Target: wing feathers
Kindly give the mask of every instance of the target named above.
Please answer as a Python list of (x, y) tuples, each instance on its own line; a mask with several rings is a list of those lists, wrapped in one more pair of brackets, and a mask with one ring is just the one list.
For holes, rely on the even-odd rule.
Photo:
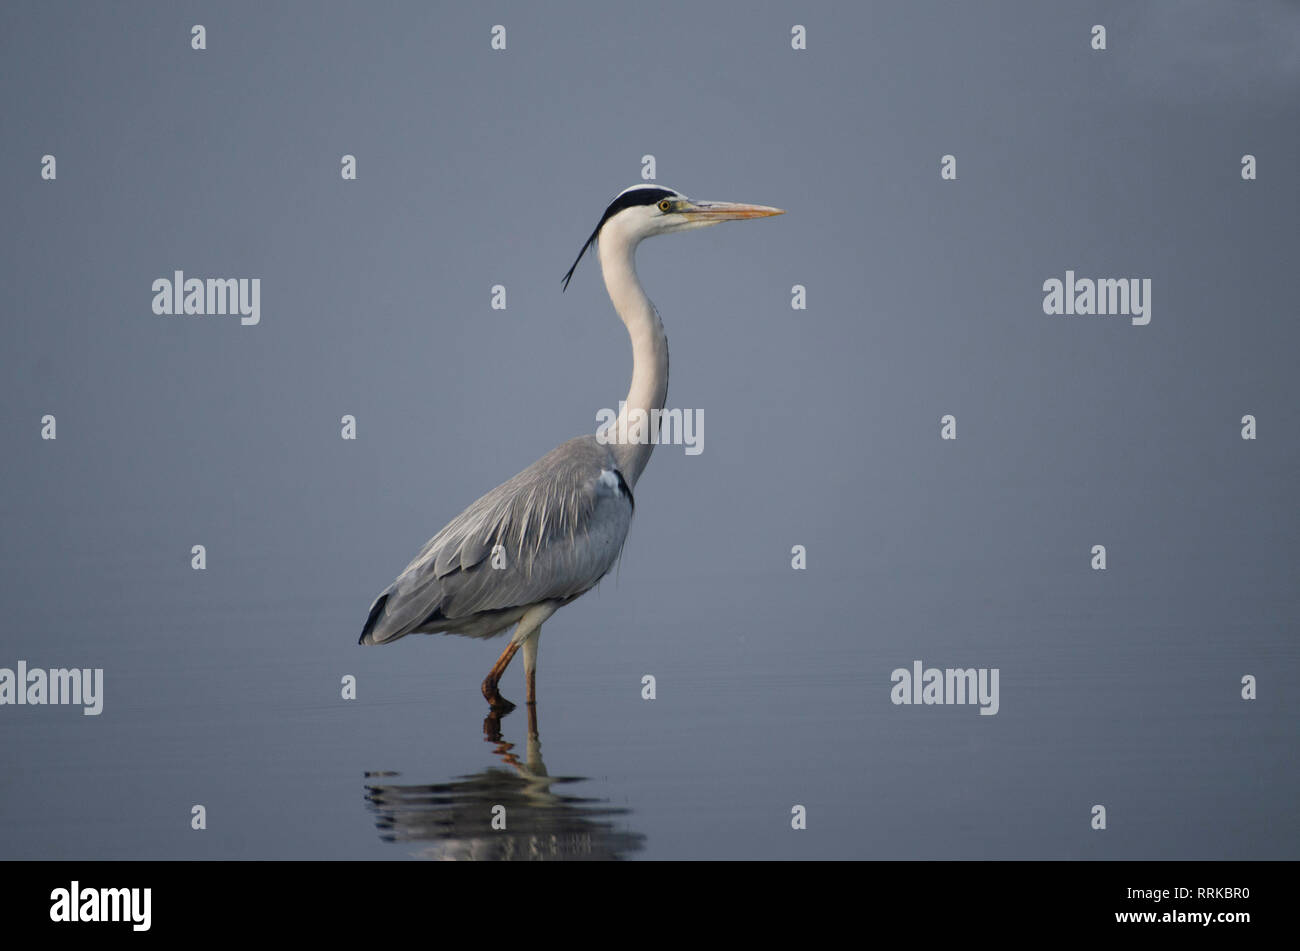
[[(415, 631), (475, 634), (495, 633), (517, 620), (509, 610), (548, 600), (570, 600), (594, 586), (616, 562), (630, 523), (633, 502), (610, 449), (587, 435), (565, 443), (510, 480), (480, 498), (430, 540), (385, 593), (380, 612), (368, 625), (371, 642), (385, 642)], [(503, 626), (486, 632), (484, 626), (500, 622)]]

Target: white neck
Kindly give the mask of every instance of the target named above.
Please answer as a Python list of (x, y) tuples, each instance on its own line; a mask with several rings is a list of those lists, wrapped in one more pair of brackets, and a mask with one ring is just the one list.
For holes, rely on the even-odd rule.
[(612, 445), (622, 473), (629, 485), (634, 487), (654, 448), (650, 435), (650, 412), (662, 410), (666, 401), (669, 361), (666, 335), (656, 310), (641, 286), (636, 273), (634, 255), (640, 239), (611, 221), (602, 231), (598, 245), (598, 253), (605, 285), (615, 309), (627, 327), (633, 350), (633, 374), (628, 394), (610, 436)]

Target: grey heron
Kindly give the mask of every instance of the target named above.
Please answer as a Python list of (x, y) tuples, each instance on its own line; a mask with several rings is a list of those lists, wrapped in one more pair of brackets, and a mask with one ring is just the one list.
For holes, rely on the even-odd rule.
[(482, 683), (482, 692), (496, 714), (514, 709), (497, 687), (516, 651), (523, 649), (528, 705), (535, 711), (535, 677), (540, 628), (557, 610), (593, 588), (616, 563), (629, 529), (634, 507), (632, 492), (655, 446), (647, 421), (665, 406), (669, 362), (666, 337), (660, 317), (638, 280), (634, 258), (637, 245), (647, 237), (696, 229), (725, 221), (780, 215), (782, 210), (760, 205), (692, 200), (676, 190), (644, 183), (622, 190), (609, 204), (563, 280), (565, 290), (585, 253), (595, 245), (608, 295), (628, 331), (633, 348), (633, 379), (617, 420), (600, 433), (570, 439), (514, 477), (482, 496), (432, 538), (371, 607), (359, 643), (386, 644), (412, 633), (449, 633), (478, 638), (492, 637), (516, 627), (510, 641)]

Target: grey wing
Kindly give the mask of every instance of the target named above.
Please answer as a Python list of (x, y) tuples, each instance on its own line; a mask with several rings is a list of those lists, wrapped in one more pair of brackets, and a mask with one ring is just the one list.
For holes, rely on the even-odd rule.
[(480, 498), (430, 540), (391, 586), (375, 600), (361, 638), (363, 644), (386, 642), (414, 632), (445, 632), (487, 637), (511, 625), (528, 606), (546, 601), (569, 601), (593, 587), (616, 562), (631, 523), (633, 500), (610, 449), (588, 436), (568, 441), (513, 478)]

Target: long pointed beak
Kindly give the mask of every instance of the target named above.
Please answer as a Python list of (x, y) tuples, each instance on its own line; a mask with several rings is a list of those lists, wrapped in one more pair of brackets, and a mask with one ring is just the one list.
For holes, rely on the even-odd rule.
[(679, 210), (688, 217), (711, 223), (716, 222), (766, 217), (783, 214), (784, 210), (768, 206), (727, 202), (691, 201), (690, 205)]

